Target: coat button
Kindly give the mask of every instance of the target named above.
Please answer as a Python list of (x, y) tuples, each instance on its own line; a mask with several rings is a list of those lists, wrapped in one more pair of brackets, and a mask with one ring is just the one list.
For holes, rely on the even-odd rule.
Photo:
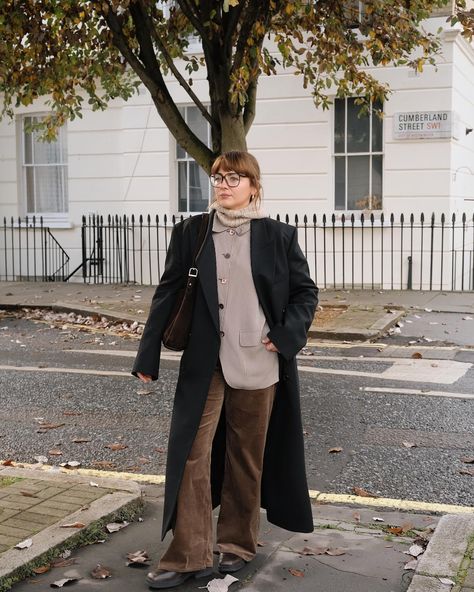
[(225, 334), (224, 331), (220, 331), (220, 336), (223, 337), (224, 337)]
[(229, 234), (231, 235), (235, 235), (236, 231), (234, 230), (229, 230)]
[(224, 306), (221, 302), (219, 305), (220, 310), (221, 309), (225, 308), (224, 307)]
[(225, 256), (223, 257), (227, 259), (230, 258), (230, 253), (226, 253), (223, 255)]

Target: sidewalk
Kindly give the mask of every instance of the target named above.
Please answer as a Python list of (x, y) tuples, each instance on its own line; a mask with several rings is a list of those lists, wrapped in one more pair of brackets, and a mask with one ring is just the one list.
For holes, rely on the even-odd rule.
[[(434, 311), (451, 312), (474, 313), (474, 299), (471, 293), (450, 293), (406, 291), (364, 291), (320, 290), (320, 308), (308, 336), (313, 339), (366, 340), (375, 339), (381, 336), (409, 310), (430, 309)], [(145, 323), (154, 288), (149, 286), (111, 285), (74, 283), (10, 282), (0, 282), (0, 309), (24, 307), (46, 307), (59, 312), (75, 312), (84, 315), (99, 315), (112, 320)]]
[[(230, 586), (230, 591), (241, 589), (250, 592), (407, 592), (474, 592), (474, 508), (438, 507), (352, 496), (328, 496), (317, 494), (312, 505), (316, 531), (309, 535), (296, 535), (269, 525), (262, 514), (261, 541), (256, 559), (237, 574), (239, 581)], [(49, 589), (52, 583), (65, 578), (78, 578), (71, 586), (88, 585), (90, 590), (121, 592), (148, 590), (144, 580), (148, 567), (126, 567), (126, 554), (144, 549), (148, 551), (153, 566), (167, 543), (159, 542), (163, 486), (138, 484), (138, 474), (115, 480), (105, 474), (67, 469), (42, 470), (38, 467), (2, 466), (0, 457), (0, 592), (8, 591), (15, 580), (14, 592)], [(474, 313), (474, 297), (467, 293), (367, 292), (321, 291), (322, 310), (318, 314), (313, 335), (318, 338), (371, 339), (387, 330), (406, 310), (429, 309), (447, 312)], [(45, 307), (55, 310), (107, 317), (114, 320), (145, 322), (154, 287), (0, 282), (0, 308)], [(403, 567), (414, 558), (404, 552), (431, 535), (431, 542), (412, 570)], [(111, 570), (112, 578), (94, 580), (90, 574), (98, 562)], [(132, 523), (118, 533), (107, 535), (104, 524), (125, 520)], [(212, 578), (190, 581), (179, 590), (197, 590)], [(66, 551), (85, 544), (56, 566), (54, 560)], [(30, 538), (32, 545), (24, 549), (14, 549), (16, 544)], [(142, 511), (144, 522), (137, 521)], [(33, 573), (33, 566), (43, 573)], [(97, 543), (110, 536), (106, 543)], [(213, 578), (222, 578), (216, 571)]]
[[(55, 582), (70, 578), (70, 585), (87, 586), (89, 590), (123, 592), (148, 590), (145, 580), (146, 572), (154, 566), (169, 542), (169, 537), (162, 543), (160, 537), (163, 485), (138, 485), (132, 481), (82, 476), (73, 471), (66, 474), (46, 470), (0, 467), (0, 480), (7, 478), (12, 483), (0, 488), (0, 565), (0, 591), (24, 592), (32, 589), (45, 591)], [(256, 559), (235, 575), (239, 581), (232, 584), (230, 591), (241, 589), (250, 592), (403, 592), (449, 591), (468, 592), (474, 590), (474, 567), (469, 558), (474, 542), (474, 513), (440, 516), (414, 510), (402, 511), (384, 508), (384, 500), (370, 499), (371, 506), (366, 507), (367, 499), (340, 495), (342, 504), (325, 503), (324, 495), (316, 493), (313, 503), (314, 532), (310, 534), (294, 534), (269, 524), (263, 515)], [(206, 579), (189, 581), (178, 589), (188, 591), (205, 587), (210, 580), (224, 578), (217, 571), (217, 556), (214, 573)], [(143, 565), (126, 566), (127, 555), (140, 550), (148, 553), (150, 560)], [(105, 579), (95, 579), (91, 574), (99, 563), (111, 575)], [(120, 531), (109, 535), (105, 525), (113, 522), (123, 527)], [(31, 539), (31, 547), (21, 550), (12, 547), (25, 539)], [(456, 584), (443, 584), (443, 579), (450, 580)], [(417, 561), (413, 555), (422, 551)]]

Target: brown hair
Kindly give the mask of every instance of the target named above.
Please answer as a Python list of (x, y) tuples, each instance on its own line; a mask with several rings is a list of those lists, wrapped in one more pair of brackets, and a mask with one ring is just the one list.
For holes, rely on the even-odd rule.
[(260, 180), (260, 168), (257, 160), (253, 155), (248, 152), (242, 151), (229, 151), (223, 153), (216, 158), (211, 168), (211, 174), (215, 174), (221, 169), (232, 171), (248, 176), (251, 184), (257, 190), (251, 202), (258, 208), (263, 194), (262, 186)]

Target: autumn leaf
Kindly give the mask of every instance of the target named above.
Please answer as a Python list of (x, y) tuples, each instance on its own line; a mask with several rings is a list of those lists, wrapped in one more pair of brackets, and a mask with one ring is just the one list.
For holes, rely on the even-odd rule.
[(363, 489), (358, 487), (353, 487), (352, 490), (354, 494), (360, 497), (365, 497), (378, 498), (379, 496)]
[(290, 574), (296, 577), (304, 577), (304, 572), (300, 570), (293, 568), (289, 568), (288, 570)]
[(113, 451), (117, 451), (126, 449), (129, 446), (119, 443), (115, 443), (106, 445), (105, 446)]
[(31, 492), (25, 491), (20, 491), (20, 494), (26, 497), (32, 497), (37, 498), (38, 496)]
[(60, 528), (82, 528), (86, 525), (84, 523), (78, 522), (72, 522), (74, 523), (69, 523), (61, 525), (60, 524)]
[(112, 469), (116, 468), (116, 463), (109, 461), (95, 461), (92, 466), (95, 468), (100, 469)]
[(112, 576), (110, 569), (100, 564), (96, 564), (98, 565), (91, 571), (91, 576), (95, 579), (104, 579), (108, 578)]
[(80, 578), (63, 578), (63, 579), (56, 581), (51, 584), (51, 587), (56, 588), (62, 588), (63, 586), (72, 584), (80, 580), (78, 579)]
[(341, 447), (333, 447), (328, 450), (329, 453), (338, 453), (342, 451), (344, 449)]
[(139, 550), (132, 553), (127, 553), (127, 559), (126, 566), (145, 566), (149, 564), (150, 560), (148, 553), (144, 550)]
[(473, 464), (474, 462), (474, 457), (463, 457), (459, 460), (461, 460), (461, 462), (468, 464)]
[(414, 359), (422, 359), (423, 357), (423, 355), (419, 352), (414, 352), (411, 357)]
[(15, 546), (16, 549), (21, 549), (19, 550), (25, 549), (31, 547), (33, 543), (32, 539), (26, 539), (20, 542), (16, 545)]
[(6, 459), (1, 463), (3, 467), (4, 466), (13, 466), (13, 459)]
[(62, 451), (58, 449), (52, 449), (48, 451), (48, 454), (52, 456), (60, 456), (62, 455)]
[(343, 549), (339, 548), (329, 548), (328, 550), (327, 548), (326, 554), (332, 556), (337, 556), (344, 555), (345, 553), (345, 551)]
[(51, 565), (49, 564), (47, 565), (42, 566), (34, 568), (33, 567), (33, 572), (36, 574), (42, 574), (47, 572), (50, 571), (51, 567)]
[(122, 529), (129, 525), (129, 522), (125, 521), (121, 523), (113, 522), (115, 523), (108, 523), (106, 526), (107, 531), (110, 533), (117, 532)]
[(60, 557), (55, 559), (51, 562), (51, 567), (56, 568), (67, 567), (76, 563), (76, 560), (72, 558), (64, 558)]
[(91, 442), (91, 439), (89, 438), (83, 438), (80, 437), (72, 439), (73, 444), (74, 443), (84, 443)]
[(473, 469), (467, 468), (463, 469), (461, 469), (460, 468), (459, 473), (463, 475), (467, 475), (474, 476), (474, 467)]
[(306, 547), (301, 551), (299, 552), (300, 554), (305, 555), (321, 555), (325, 554), (328, 549), (327, 547)]

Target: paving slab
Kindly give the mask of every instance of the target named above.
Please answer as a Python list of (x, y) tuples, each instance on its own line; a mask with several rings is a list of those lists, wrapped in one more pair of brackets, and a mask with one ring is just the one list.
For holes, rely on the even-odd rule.
[[(7, 491), (11, 489), (10, 499), (18, 499), (20, 503), (10, 502), (17, 507), (8, 509), (8, 519), (0, 521), (0, 592), (10, 589), (12, 583), (25, 577), (30, 571), (32, 566), (41, 564), (45, 557), (50, 557), (67, 548), (76, 546), (102, 521), (125, 512), (131, 515), (142, 509), (142, 491), (136, 482), (115, 479), (93, 478), (99, 487), (95, 487), (92, 496), (80, 495), (69, 503), (57, 501), (58, 498), (67, 500), (67, 492), (82, 491), (87, 487), (92, 488), (89, 477), (53, 471), (40, 473), (36, 470), (1, 466), (0, 477), (21, 477), (22, 481), (1, 488)], [(31, 546), (22, 550), (14, 548), (18, 543), (31, 538)], [(61, 526), (76, 522), (83, 524), (81, 528), (65, 528)], [(41, 493), (41, 498), (35, 494), (31, 495), (31, 490)], [(33, 476), (34, 482), (30, 481)]]

